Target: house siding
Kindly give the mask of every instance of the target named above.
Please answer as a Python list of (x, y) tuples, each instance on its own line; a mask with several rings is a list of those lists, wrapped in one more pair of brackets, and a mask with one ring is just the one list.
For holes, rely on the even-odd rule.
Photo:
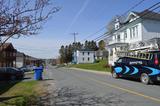
[(7, 44), (7, 43), (3, 45), (0, 49), (0, 67), (15, 67), (16, 59), (16, 51), (12, 44)]
[[(125, 28), (122, 32), (121, 30), (121, 35), (124, 39), (125, 36), (124, 35), (125, 30), (127, 34), (127, 38), (125, 39), (125, 43), (133, 43), (139, 41), (143, 40), (142, 39), (142, 26), (141, 19), (138, 19), (130, 23), (123, 27), (125, 27)], [(138, 34), (139, 35), (135, 35), (137, 36), (131, 38), (131, 36), (130, 29), (134, 27), (137, 26)]]
[[(95, 59), (95, 51), (76, 51), (76, 58), (75, 56), (76, 60), (75, 58), (77, 64), (82, 63), (94, 63)], [(88, 53), (89, 53), (89, 54), (88, 55)], [(89, 59), (89, 60), (88, 61), (88, 59)]]

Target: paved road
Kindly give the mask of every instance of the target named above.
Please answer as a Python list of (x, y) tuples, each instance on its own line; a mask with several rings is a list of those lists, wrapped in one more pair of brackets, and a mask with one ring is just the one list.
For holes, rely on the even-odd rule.
[(145, 85), (139, 82), (121, 79), (114, 79), (110, 76), (109, 75), (86, 72), (77, 70), (62, 68), (57, 68), (50, 66), (49, 65), (48, 74), (49, 72), (49, 77), (54, 79), (56, 87), (56, 92), (53, 92), (56, 94), (54, 99), (55, 103), (56, 106), (160, 106), (160, 85)]

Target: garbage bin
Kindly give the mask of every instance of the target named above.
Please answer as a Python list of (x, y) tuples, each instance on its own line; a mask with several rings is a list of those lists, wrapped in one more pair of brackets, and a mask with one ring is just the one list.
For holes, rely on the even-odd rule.
[(34, 79), (37, 80), (42, 80), (42, 77), (43, 67), (39, 66), (41, 67), (38, 67), (34, 68)]

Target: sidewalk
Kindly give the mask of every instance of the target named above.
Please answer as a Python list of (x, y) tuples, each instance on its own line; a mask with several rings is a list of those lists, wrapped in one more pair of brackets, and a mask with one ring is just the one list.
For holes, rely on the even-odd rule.
[[(110, 72), (106, 72), (93, 70), (86, 69), (76, 68), (68, 68), (66, 69), (76, 70), (88, 72), (99, 74), (103, 74), (104, 76), (104, 74), (107, 75), (105, 74), (110, 75), (112, 74)], [(66, 67), (65, 66), (65, 68), (66, 68)]]

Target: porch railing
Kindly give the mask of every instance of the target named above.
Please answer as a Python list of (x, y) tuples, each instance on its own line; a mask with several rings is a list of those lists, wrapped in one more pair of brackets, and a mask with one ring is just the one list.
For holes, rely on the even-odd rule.
[(109, 41), (108, 45), (109, 43), (109, 45), (119, 43), (125, 43), (125, 39), (116, 39)]

